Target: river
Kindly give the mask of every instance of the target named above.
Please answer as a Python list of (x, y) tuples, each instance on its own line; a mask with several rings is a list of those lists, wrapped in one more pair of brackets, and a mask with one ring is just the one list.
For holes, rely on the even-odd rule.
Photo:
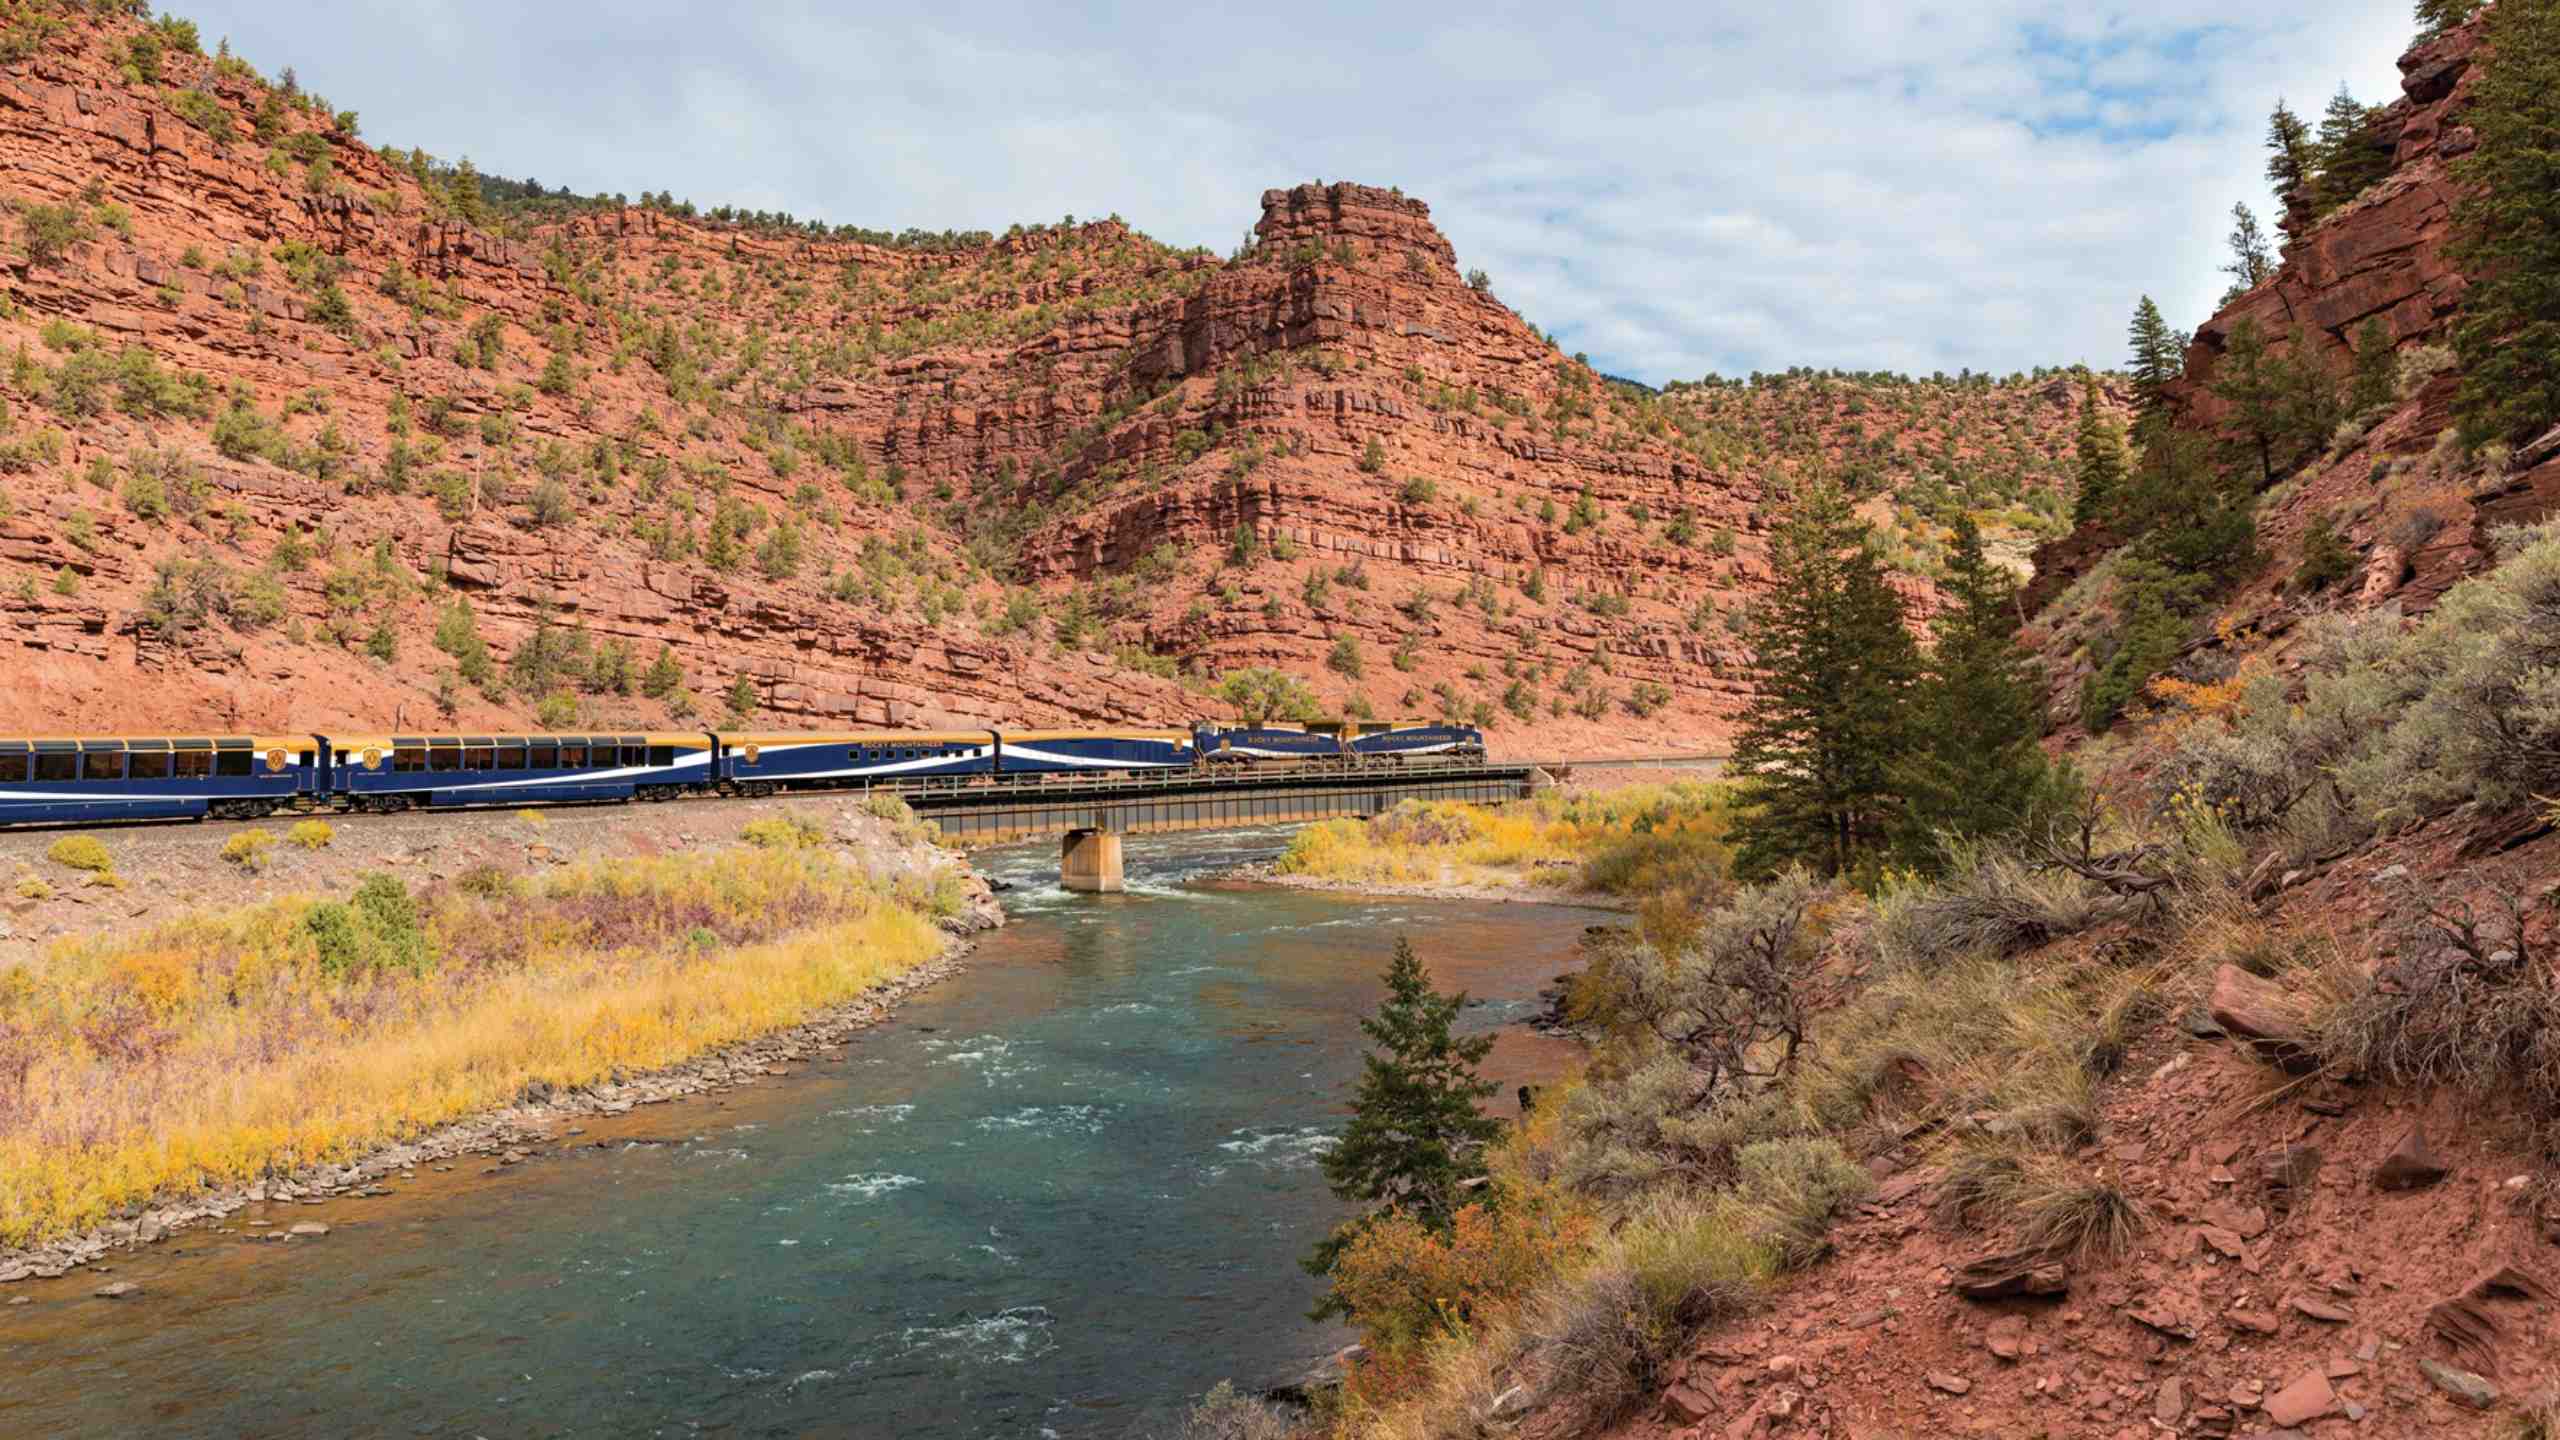
[[(89, 1275), (13, 1287), (33, 1303), (0, 1309), (0, 1436), (660, 1436), (1105, 1437), (1164, 1432), (1166, 1418), (1223, 1377), (1250, 1386), (1291, 1375), (1345, 1338), (1303, 1319), (1318, 1290), (1294, 1263), (1339, 1215), (1316, 1167), (1360, 1067), (1356, 1018), (1374, 1005), (1395, 935), (1410, 935), (1439, 983), (1477, 996), (1464, 1026), (1500, 1037), (1485, 1070), (1509, 1095), (1572, 1064), (1572, 1046), (1520, 1027), (1596, 912), (1568, 907), (1357, 897), (1215, 882), (1216, 873), (1277, 851), (1282, 831), (1130, 839), (1126, 896), (1071, 896), (1056, 888), (1053, 845), (988, 852), (1013, 923), (983, 939), (964, 972), (917, 995), (834, 1061), (767, 1083), (597, 1121), (502, 1175), (469, 1161), (376, 1198), (259, 1207), (108, 1264), (142, 1293), (109, 1302)], [(325, 1239), (259, 1242), (247, 1221), (328, 1223)]]

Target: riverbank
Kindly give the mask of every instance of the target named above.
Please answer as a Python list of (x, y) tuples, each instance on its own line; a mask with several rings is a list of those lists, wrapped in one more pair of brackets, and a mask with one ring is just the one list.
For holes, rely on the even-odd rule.
[(1691, 913), (1713, 903), (1729, 886), (1728, 832), (1734, 816), (1734, 791), (1718, 780), (1548, 790), (1513, 803), (1487, 807), (1409, 800), (1369, 819), (1338, 819), (1310, 825), (1296, 833), (1283, 853), (1251, 877), (1296, 888), (1447, 899), (1568, 904), (1627, 911)]
[(1500, 882), (1487, 880), (1352, 879), (1282, 872), (1278, 860), (1247, 863), (1225, 873), (1222, 879), (1308, 891), (1439, 900), (1563, 905), (1631, 913), (1636, 905), (1626, 897), (1586, 888), (1581, 882), (1580, 867), (1569, 862), (1553, 862), (1518, 878)]
[(955, 938), (1002, 921), (983, 884), (906, 815), (810, 804), (749, 822), (740, 837), (663, 856), (601, 834), (577, 859), (540, 844), (534, 872), (483, 862), (420, 887), (371, 871), (343, 902), (321, 891), (71, 936), (0, 964), (0, 1031), (13, 1045), (15, 1081), (0, 1123), (0, 1282), (52, 1277), (257, 1202), (362, 1193), (418, 1167), (478, 1152), (505, 1162), (574, 1115), (608, 1114), (743, 1082), (840, 1040), (960, 963)]
[[(1610, 919), (1578, 908), (1395, 901), (1212, 881), (1288, 839), (1271, 830), (1131, 837), (1128, 895), (1077, 895), (1058, 886), (1054, 845), (1036, 842), (973, 856), (980, 873), (1007, 885), (1005, 927), (978, 936), (955, 974), (895, 1001), (893, 1017), (766, 1074), (747, 1056), (710, 1092), (598, 1117), (527, 1107), (548, 1138), (427, 1162), (340, 1194), (258, 1202), (172, 1242), (106, 1257), (73, 1278), (0, 1287), (1, 1433), (319, 1438), (355, 1430), (429, 1434), (876, 1433), (940, 1440), (1053, 1431), (1064, 1440), (1183, 1434), (1175, 1421), (1220, 1379), (1268, 1380), (1353, 1338), (1303, 1321), (1317, 1288), (1294, 1264), (1341, 1217), (1320, 1170), (1368, 1048), (1359, 1030), (1397, 937), (1409, 938), (1440, 988), (1472, 995), (1458, 1030), (1496, 1040), (1483, 1068), (1509, 1098), (1523, 1084), (1544, 1092), (1580, 1065), (1580, 1047), (1525, 1024), (1586, 927)], [(108, 1284), (139, 1287), (121, 1302), (90, 1298)], [(268, 1241), (302, 1222), (330, 1233)]]

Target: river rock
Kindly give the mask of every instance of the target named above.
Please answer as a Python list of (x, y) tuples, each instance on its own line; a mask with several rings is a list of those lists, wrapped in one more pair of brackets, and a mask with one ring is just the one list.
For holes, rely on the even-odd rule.
[(140, 1293), (140, 1288), (137, 1284), (127, 1281), (117, 1281), (97, 1288), (93, 1293), (94, 1297), (114, 1300), (126, 1298)]
[(305, 1238), (318, 1238), (330, 1234), (331, 1227), (323, 1223), (306, 1221), (293, 1224), (287, 1232), (291, 1236)]

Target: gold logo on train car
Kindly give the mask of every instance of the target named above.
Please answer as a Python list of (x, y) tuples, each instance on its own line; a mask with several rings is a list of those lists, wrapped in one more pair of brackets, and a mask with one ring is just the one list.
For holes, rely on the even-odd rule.
[(381, 750), (376, 747), (367, 747), (362, 751), (361, 762), (366, 770), (379, 770), (383, 758)]
[(751, 743), (742, 746), (742, 755), (744, 762), (751, 765), (757, 764), (760, 751), (760, 746)]
[(286, 751), (277, 747), (266, 752), (265, 763), (271, 773), (280, 773), (286, 768), (288, 757)]

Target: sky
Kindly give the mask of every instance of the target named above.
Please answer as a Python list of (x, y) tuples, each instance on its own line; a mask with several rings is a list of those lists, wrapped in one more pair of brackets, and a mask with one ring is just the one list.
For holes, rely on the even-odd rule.
[(527, 5), (520, 0), (338, 0), (327, 6), (219, 0), (181, 10), (271, 76), (289, 64), (305, 86), (360, 114), (365, 138), (584, 193), (652, 191), (881, 229), (977, 229), (1114, 213), (1163, 242), (1232, 250), (1258, 217), (1261, 191), (1314, 179), (1393, 185), (1428, 202), (1466, 269), (1484, 268), (1502, 300), (1603, 370), (1652, 382), (1808, 366), (1924, 372), (2121, 363), (2126, 319), (2145, 292), (2182, 328), (2211, 312), (2235, 200), (2271, 216), (2260, 140), (2276, 97), (2313, 116), (2343, 79), (2368, 104), (2397, 97), (2396, 59), (2413, 32), (2409, 0), (2008, 0), (1431, 6), (1300, 2), (1272, 8), (982, 2), (961, 7), (774, 4)]

